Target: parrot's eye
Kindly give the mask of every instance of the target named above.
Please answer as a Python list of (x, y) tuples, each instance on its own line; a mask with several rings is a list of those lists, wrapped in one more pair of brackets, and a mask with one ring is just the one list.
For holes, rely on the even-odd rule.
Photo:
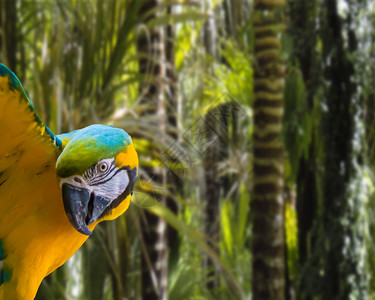
[(99, 171), (104, 173), (105, 172), (108, 170), (108, 164), (105, 162), (103, 162), (98, 165), (98, 169)]

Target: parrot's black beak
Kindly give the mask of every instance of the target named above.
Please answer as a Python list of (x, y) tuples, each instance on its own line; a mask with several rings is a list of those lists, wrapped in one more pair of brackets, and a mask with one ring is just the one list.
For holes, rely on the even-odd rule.
[(95, 193), (88, 190), (82, 187), (77, 187), (67, 183), (62, 184), (62, 192), (64, 207), (67, 216), (70, 222), (76, 230), (83, 234), (87, 235), (91, 235), (92, 231), (87, 226), (91, 224), (97, 220), (108, 206), (111, 202), (111, 200), (107, 198), (93, 194)]
[(128, 170), (128, 175), (129, 181), (124, 191), (117, 198), (113, 199), (98, 195), (84, 186), (78, 186), (65, 182), (62, 185), (62, 194), (65, 212), (70, 222), (76, 230), (85, 235), (91, 235), (92, 233), (88, 226), (109, 213), (113, 209), (117, 207), (129, 194), (132, 194), (137, 175), (137, 168), (133, 168), (132, 170)]

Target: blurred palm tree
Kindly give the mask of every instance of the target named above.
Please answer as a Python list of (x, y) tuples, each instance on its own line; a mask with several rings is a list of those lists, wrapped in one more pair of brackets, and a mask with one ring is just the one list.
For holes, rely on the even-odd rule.
[(254, 182), (251, 207), (252, 211), (252, 252), (253, 256), (252, 269), (253, 299), (285, 299), (285, 292), (284, 229), (284, 212), (283, 189), (284, 174), (283, 147), (280, 137), (282, 130), (284, 74), (285, 70), (281, 57), (280, 29), (284, 28), (284, 21), (282, 17), (282, 8), (286, 1), (264, 1), (260, 0), (254, 2), (254, 16), (253, 20), (255, 36), (254, 43), (255, 48), (254, 83), (254, 137), (253, 160)]
[[(198, 163), (206, 157), (194, 156), (184, 144), (190, 126), (198, 119), (205, 116), (213, 99), (218, 99), (228, 89), (244, 104), (251, 96), (251, 79), (250, 57), (240, 53), (231, 41), (229, 34), (225, 43), (219, 39), (215, 40), (218, 57), (210, 57), (204, 53), (203, 26), (207, 16), (206, 10), (195, 1), (158, 1), (153, 9), (142, 9), (143, 1), (108, 1), (42, 0), (32, 1), (20, 0), (16, 2), (0, 0), (1, 8), (13, 9), (16, 17), (12, 20), (18, 30), (15, 51), (3, 50), (11, 46), (10, 21), (1, 21), (1, 45), (0, 58), (5, 60), (5, 53), (12, 55), (26, 90), (42, 118), (52, 130), (59, 133), (69, 131), (93, 123), (108, 123), (123, 127), (133, 137), (141, 159), (140, 174), (143, 181), (139, 181), (133, 200), (146, 207), (149, 200), (154, 206), (148, 209), (131, 206), (125, 216), (113, 222), (99, 226), (84, 247), (65, 265), (43, 282), (37, 299), (140, 299), (154, 283), (148, 284), (141, 275), (142, 257), (153, 258), (149, 251), (155, 249), (155, 241), (146, 245), (144, 237), (145, 229), (141, 222), (148, 215), (156, 220), (162, 229), (158, 235), (163, 246), (156, 251), (162, 260), (161, 269), (152, 258), (144, 273), (150, 278), (150, 269), (158, 270), (162, 276), (156, 278), (164, 299), (168, 293), (170, 299), (183, 299), (196, 297), (217, 298), (217, 290), (206, 291), (207, 276), (212, 269), (203, 263), (207, 256), (216, 268), (215, 278), (223, 298), (245, 299), (243, 290), (250, 291), (249, 268), (250, 251), (248, 245), (249, 232), (247, 224), (249, 190), (246, 177), (248, 164), (249, 119), (250, 111), (246, 110), (238, 124), (227, 127), (240, 137), (224, 145), (232, 149), (229, 155), (215, 163), (215, 170), (220, 174), (211, 173), (213, 180), (232, 174), (235, 178), (231, 190), (242, 190), (241, 195), (216, 206), (215, 222), (226, 229), (216, 234), (214, 246), (205, 234), (203, 213), (207, 195), (204, 191), (205, 177), (204, 163)], [(160, 171), (161, 179), (149, 184), (148, 169)], [(151, 107), (153, 95), (159, 95), (164, 107)], [(220, 5), (217, 10), (212, 5), (212, 18), (220, 20)], [(150, 49), (160, 46), (165, 48), (156, 58)], [(151, 32), (159, 32), (163, 43), (155, 42)], [(138, 51), (137, 44), (144, 37), (143, 45), (149, 50)], [(163, 203), (156, 205), (154, 197), (146, 197), (150, 193)], [(152, 65), (161, 67), (154, 75)], [(152, 90), (156, 84), (163, 92)], [(194, 146), (199, 149), (199, 141)], [(193, 156), (192, 165), (189, 156)]]

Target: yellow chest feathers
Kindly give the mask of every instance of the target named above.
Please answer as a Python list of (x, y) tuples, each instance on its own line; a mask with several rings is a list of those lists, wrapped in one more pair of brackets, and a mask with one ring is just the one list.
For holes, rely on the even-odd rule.
[[(25, 180), (21, 178), (30, 175), (24, 170), (19, 170), (14, 174), (6, 174), (7, 180), (0, 187), (0, 238), (2, 242), (5, 256), (2, 267), (10, 273), (10, 281), (3, 283), (0, 287), (0, 299), (20, 299), (24, 300), (33, 299), (43, 278), (60, 266), (75, 253), (88, 237), (77, 232), (72, 226), (66, 217), (61, 196), (61, 190), (57, 182), (54, 166), (47, 166), (40, 173)], [(29, 182), (19, 187), (18, 182)], [(43, 185), (42, 189), (35, 188)]]

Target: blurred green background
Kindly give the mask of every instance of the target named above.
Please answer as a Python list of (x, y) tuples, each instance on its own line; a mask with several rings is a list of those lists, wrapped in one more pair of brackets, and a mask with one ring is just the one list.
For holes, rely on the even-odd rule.
[[(54, 133), (63, 133), (95, 123), (110, 124), (124, 129), (132, 136), (140, 158), (139, 177), (131, 206), (125, 214), (114, 221), (101, 224), (82, 248), (63, 266), (43, 281), (36, 299), (276, 299), (375, 299), (374, 219), (375, 115), (375, 1), (333, 0), (205, 0), (199, 1), (125, 0), (0, 0), (0, 61), (17, 74), (40, 117)], [(263, 175), (252, 168), (262, 159), (281, 160), (283, 172), (275, 179), (283, 183), (277, 192), (283, 208), (280, 212), (273, 205), (251, 206), (252, 187)], [(277, 139), (284, 148), (281, 156), (257, 145), (254, 139), (268, 123), (281, 129)], [(256, 112), (276, 98), (281, 101), (284, 118), (271, 119)], [(263, 269), (267, 277), (281, 284), (275, 288), (256, 277)], [(254, 221), (259, 219), (265, 227), (272, 223), (271, 235), (262, 234)], [(267, 268), (253, 262), (262, 252), (269, 255)], [(267, 252), (278, 239), (282, 242), (277, 252)], [(264, 86), (275, 92), (274, 97), (261, 94)], [(261, 296), (253, 291), (262, 289), (272, 291)], [(279, 89), (270, 85), (278, 80), (282, 83)]]

